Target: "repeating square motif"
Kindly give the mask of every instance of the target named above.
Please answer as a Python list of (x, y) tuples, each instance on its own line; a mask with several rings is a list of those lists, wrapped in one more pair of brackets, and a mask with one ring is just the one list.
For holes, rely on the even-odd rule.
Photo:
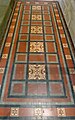
[(5, 46), (6, 47), (10, 47), (10, 43), (6, 43)]
[(65, 48), (69, 48), (68, 47), (67, 43), (63, 43), (63, 47)]
[(16, 22), (16, 19), (12, 19), (12, 22)]
[(62, 117), (66, 116), (65, 108), (57, 108), (57, 113), (59, 117)]
[(71, 59), (71, 56), (69, 55), (65, 55), (66, 57), (66, 59)]
[(61, 26), (59, 26), (59, 29), (62, 30), (64, 28)]
[(29, 74), (28, 79), (46, 79), (46, 76), (45, 65), (29, 65), (28, 74)]
[(16, 26), (13, 25), (11, 25), (10, 28), (12, 29)]
[(56, 14), (56, 17), (59, 17), (59, 14)]
[(4, 73), (5, 68), (0, 68), (0, 73)]
[(10, 116), (14, 117), (18, 117), (19, 115), (19, 108), (11, 108), (11, 111)]
[(42, 20), (42, 19), (41, 15), (32, 15), (32, 20)]
[(43, 42), (31, 42), (30, 45), (30, 52), (44, 52), (44, 47)]
[(61, 20), (57, 20), (57, 23), (61, 23)]
[(42, 27), (40, 26), (31, 26), (31, 33), (35, 33), (33, 34), (37, 33), (40, 34), (38, 33), (42, 33)]
[(3, 54), (2, 57), (3, 59), (7, 59), (8, 55), (9, 54)]
[(75, 84), (73, 87), (74, 92), (75, 94)]
[(39, 119), (41, 119), (43, 115), (43, 111), (44, 112), (42, 108), (35, 108), (34, 111), (34, 116), (38, 118)]
[(13, 33), (9, 33), (8, 36), (8, 37), (12, 37), (13, 35)]
[(32, 10), (41, 10), (41, 6), (32, 6)]
[(65, 38), (65, 34), (60, 34), (61, 38)]
[(70, 74), (75, 74), (75, 69), (74, 68), (70, 68), (72, 69), (69, 69)]

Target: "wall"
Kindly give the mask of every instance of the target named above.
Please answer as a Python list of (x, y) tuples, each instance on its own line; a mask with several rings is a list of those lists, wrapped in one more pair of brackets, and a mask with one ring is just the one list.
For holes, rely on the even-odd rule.
[(75, 0), (57, 0), (59, 1), (62, 8), (65, 19), (70, 32), (74, 45), (75, 47)]

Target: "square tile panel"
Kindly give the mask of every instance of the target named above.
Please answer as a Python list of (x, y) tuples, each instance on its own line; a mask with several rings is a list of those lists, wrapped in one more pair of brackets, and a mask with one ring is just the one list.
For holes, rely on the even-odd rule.
[(44, 26), (52, 26), (52, 22), (50, 21), (44, 21)]
[(30, 19), (30, 15), (24, 14), (22, 20), (27, 21), (31, 20)]
[(35, 95), (40, 96), (47, 96), (47, 87), (46, 83), (42, 83), (41, 81), (41, 83), (37, 82), (28, 82), (28, 96), (34, 96), (35, 98)]
[(54, 36), (55, 35), (45, 35), (45, 41), (55, 41)]
[(38, 34), (42, 34), (43, 33), (42, 28), (42, 26), (31, 26), (31, 33), (36, 34), (37, 33)]
[(29, 39), (28, 40), (29, 35), (27, 34), (19, 34), (19, 41), (28, 41)]
[(46, 21), (50, 21), (50, 15), (48, 14), (44, 14), (43, 17), (44, 20)]
[(40, 15), (32, 15), (32, 20), (42, 20), (42, 16)]
[(49, 88), (50, 96), (64, 96), (64, 92), (63, 85), (61, 82), (49, 82)]
[(28, 71), (28, 79), (31, 80), (45, 80), (46, 78), (46, 74), (45, 65), (35, 64), (29, 64)]
[(49, 26), (44, 26), (44, 30), (45, 34), (53, 34), (53, 28)]
[(61, 73), (60, 70), (61, 72), (60, 67), (58, 64), (51, 64), (49, 65), (48, 66), (48, 79), (51, 80), (61, 80), (62, 79), (61, 77)]
[(32, 63), (45, 63), (45, 55), (43, 54), (29, 54), (29, 62)]
[(22, 53), (23, 53), (28, 51), (28, 42), (18, 42), (17, 52)]
[(26, 77), (26, 64), (15, 64), (13, 71), (13, 79), (16, 80), (24, 80)]
[(39, 5), (35, 6), (32, 6), (32, 10), (39, 10), (40, 11), (41, 10), (41, 6), (37, 6)]
[(17, 52), (16, 57), (16, 61), (14, 62), (21, 63), (27, 63), (27, 54), (18, 54)]
[(66, 113), (65, 108), (57, 108), (57, 112), (59, 117), (65, 117), (66, 115)]
[(25, 94), (25, 82), (20, 82), (16, 81), (18, 82), (12, 82), (11, 84), (10, 95), (15, 96), (24, 96)]
[(14, 109), (12, 106), (10, 116), (13, 117), (18, 117), (19, 115), (19, 108), (14, 107)]
[(55, 42), (45, 42), (46, 46), (46, 52), (52, 53), (56, 53), (56, 47)]
[(58, 63), (58, 58), (57, 54), (46, 54), (47, 59), (47, 63)]
[(44, 52), (44, 46), (43, 42), (30, 42), (30, 52)]
[(27, 26), (21, 26), (20, 33), (25, 34), (25, 33), (29, 33), (29, 26), (25, 25)]

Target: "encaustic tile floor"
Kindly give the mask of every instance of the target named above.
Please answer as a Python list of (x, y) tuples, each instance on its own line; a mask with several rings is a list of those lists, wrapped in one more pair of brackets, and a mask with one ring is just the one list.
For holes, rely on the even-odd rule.
[(70, 120), (75, 119), (75, 69), (74, 58), (74, 50), (68, 30), (61, 10), (59, 3), (50, 1), (51, 2), (43, 2), (39, 1), (41, 2), (17, 2), (12, 12), (11, 21), (7, 33), (3, 50), (2, 56), (0, 60), (0, 120), (4, 119), (11, 120), (13, 119), (18, 120), (39, 120), (37, 119), (46, 120)]

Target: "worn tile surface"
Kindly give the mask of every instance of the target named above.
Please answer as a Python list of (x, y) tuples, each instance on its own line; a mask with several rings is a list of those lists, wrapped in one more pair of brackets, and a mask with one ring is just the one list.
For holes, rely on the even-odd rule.
[(0, 119), (4, 118), (8, 120), (10, 119), (19, 120), (39, 120), (37, 119), (44, 120), (71, 120), (73, 117), (75, 120), (75, 70), (74, 55), (73, 46), (71, 45), (71, 41), (69, 37), (69, 33), (67, 32), (67, 28), (64, 20), (64, 16), (62, 14), (61, 9), (58, 2), (33, 2), (35, 1), (30, 2), (26, 1), (28, 2), (17, 2), (12, 19), (6, 39), (6, 42), (4, 46), (2, 57), (0, 61)]

